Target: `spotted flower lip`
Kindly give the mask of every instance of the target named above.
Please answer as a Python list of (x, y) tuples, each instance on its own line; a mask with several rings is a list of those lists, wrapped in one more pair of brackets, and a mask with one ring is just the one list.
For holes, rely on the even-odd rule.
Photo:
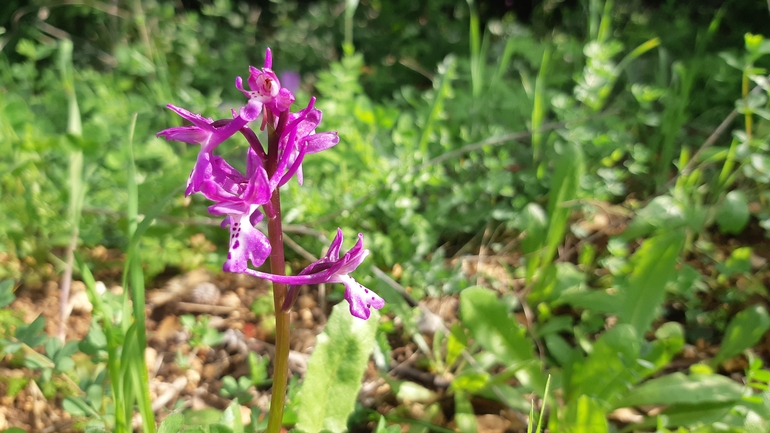
[(289, 310), (299, 294), (299, 284), (342, 283), (345, 287), (345, 299), (350, 303), (350, 313), (354, 316), (365, 320), (369, 318), (371, 314), (370, 308), (380, 309), (384, 306), (385, 302), (381, 297), (359, 283), (348, 274), (355, 270), (369, 254), (369, 250), (363, 248), (363, 235), (359, 233), (357, 243), (346, 253), (341, 258), (339, 256), (343, 238), (342, 230), (339, 229), (325, 256), (307, 267), (296, 276), (285, 276), (275, 275), (249, 269), (244, 272), (247, 274), (279, 283), (291, 285), (283, 306), (283, 310)]

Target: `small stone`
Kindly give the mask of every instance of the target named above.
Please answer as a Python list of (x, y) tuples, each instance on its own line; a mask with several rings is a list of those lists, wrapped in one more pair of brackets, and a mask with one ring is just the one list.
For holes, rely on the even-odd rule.
[(158, 355), (157, 351), (151, 347), (146, 347), (145, 352), (145, 361), (148, 371), (152, 372), (156, 370), (157, 359)]
[(242, 304), (239, 296), (235, 293), (231, 292), (226, 292), (219, 300), (219, 304), (223, 306), (234, 308), (239, 308)]
[(88, 298), (87, 294), (83, 291), (79, 291), (71, 294), (69, 304), (71, 311), (79, 314), (90, 313), (93, 309), (92, 305)]
[(315, 308), (317, 304), (316, 300), (312, 296), (308, 295), (301, 295), (297, 301), (297, 308), (300, 309), (311, 309)]
[(191, 295), (191, 301), (195, 303), (201, 304), (214, 305), (220, 300), (220, 292), (218, 287), (212, 283), (208, 282), (202, 282), (194, 286)]

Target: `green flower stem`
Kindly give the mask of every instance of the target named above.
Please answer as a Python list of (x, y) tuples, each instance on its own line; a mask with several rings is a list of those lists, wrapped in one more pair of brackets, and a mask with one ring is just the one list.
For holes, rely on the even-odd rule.
[[(287, 285), (273, 282), (274, 303), (276, 322), (275, 350), (272, 394), (267, 433), (277, 433), (281, 431), (289, 369), (288, 364), (290, 329), (290, 311), (281, 311), (287, 292)], [(279, 275), (285, 275), (285, 260), (282, 233), (282, 226), (279, 188), (276, 188), (271, 197), (271, 205), (275, 214), (267, 217), (268, 236), (271, 246), (270, 261), (271, 273)], [(268, 130), (268, 159), (266, 168), (269, 177), (272, 177), (276, 170), (278, 159), (278, 141), (287, 119), (287, 113), (283, 112), (279, 120), (276, 130)]]
[[(281, 430), (288, 376), (288, 365), (290, 326), (290, 311), (281, 311), (287, 291), (287, 285), (273, 282), (274, 303), (276, 322), (275, 351), (273, 381), (271, 404), (267, 433), (277, 433)], [(285, 275), (285, 265), (280, 207), (280, 195), (277, 188), (270, 199), (275, 212), (275, 218), (268, 218), (268, 235), (272, 248), (270, 259), (271, 273), (279, 275)]]

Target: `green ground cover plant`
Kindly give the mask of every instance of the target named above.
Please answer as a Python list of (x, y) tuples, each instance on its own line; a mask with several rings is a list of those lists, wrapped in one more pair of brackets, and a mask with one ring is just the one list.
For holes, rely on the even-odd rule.
[[(767, 312), (770, 146), (770, 35), (763, 26), (770, 14), (765, 3), (728, 2), (717, 8), (689, 2), (542, 2), (526, 14), (488, 2), (433, 0), (426, 2), (203, 2), (192, 4), (146, 0), (116, 1), (115, 6), (14, 1), (0, 8), (0, 254), (0, 369), (26, 373), (0, 380), (8, 403), (39, 389), (45, 401), (69, 414), (73, 431), (253, 432), (284, 427), (305, 432), (484, 431), (491, 416), (511, 431), (596, 432), (761, 432), (770, 429), (770, 317)], [(155, 132), (188, 125), (163, 108), (170, 103), (221, 120), (244, 104), (232, 83), (250, 65), (261, 64), (267, 45), (276, 53), (275, 70), (284, 85), (297, 78), (295, 112), (315, 96), (325, 131), (337, 131), (340, 143), (303, 161), (304, 186), (289, 181), (281, 191), (288, 272), (293, 276), (323, 253), (338, 226), (347, 234), (364, 232), (371, 255), (355, 276), (385, 299), (385, 306), (364, 322), (349, 315), (342, 287), (305, 288), (327, 306), (305, 371), (288, 378), (284, 414), (268, 428), (269, 412), (257, 397), (276, 388), (273, 355), (250, 354), (245, 368), (211, 381), (227, 404), (215, 410), (191, 410), (182, 397), (156, 408), (146, 357), (158, 310), (144, 298), (146, 287), (157, 287), (169, 276), (201, 268), (221, 272), (229, 237), (206, 212), (206, 199), (184, 195), (184, 185), (199, 148), (155, 137)], [(83, 281), (91, 307), (88, 332), (76, 339), (67, 330), (68, 308), (28, 320), (15, 306), (53, 281), (60, 299), (68, 299), (72, 281)], [(202, 354), (228, 344), (229, 333), (214, 329), (215, 318), (197, 313), (178, 319), (189, 336), (182, 346), (195, 351), (162, 359), (193, 371)], [(278, 315), (264, 297), (253, 302), (250, 319), (273, 342)], [(250, 143), (231, 138), (216, 150), (228, 160), (237, 160)], [(109, 279), (123, 291), (102, 290)]]

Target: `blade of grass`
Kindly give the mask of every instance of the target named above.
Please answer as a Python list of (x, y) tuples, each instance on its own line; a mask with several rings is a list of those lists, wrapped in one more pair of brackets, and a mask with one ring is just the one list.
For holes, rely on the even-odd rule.
[(543, 54), (540, 69), (538, 73), (535, 86), (533, 106), (531, 118), (533, 157), (535, 164), (540, 160), (542, 153), (542, 144), (545, 133), (541, 130), (547, 109), (545, 100), (546, 80), (550, 60), (552, 51), (550, 47), (547, 47)]
[[(69, 295), (74, 265), (74, 253), (79, 237), (79, 224), (82, 211), (86, 188), (83, 171), (83, 153), (80, 149), (72, 151), (69, 155), (69, 190), (68, 221), (72, 231), (65, 255), (66, 266), (62, 276), (60, 300), (60, 324), (57, 337), (64, 343), (66, 335), (66, 326), (69, 313)], [(67, 132), (75, 140), (79, 140), (82, 136), (81, 116), (74, 86), (74, 75), (72, 59), (73, 44), (69, 39), (60, 41), (59, 49), (58, 64), (60, 70), (62, 86), (68, 101), (68, 115)]]
[(95, 281), (90, 270), (82, 261), (78, 259), (78, 266), (90, 301), (93, 306), (93, 316), (100, 322), (105, 334), (107, 345), (107, 366), (110, 379), (110, 389), (115, 409), (115, 431), (121, 433), (130, 431), (128, 422), (130, 418), (123, 409), (127, 406), (124, 395), (120, 369), (120, 348), (122, 339), (118, 334), (112, 323), (113, 317), (112, 310), (103, 304), (101, 296), (96, 290)]
[(482, 85), (481, 76), (481, 69), (482, 65), (481, 56), (481, 48), (480, 25), (479, 19), (474, 0), (467, 0), (470, 13), (469, 31), (471, 62), (471, 70), (472, 92), (474, 97), (478, 97), (481, 91)]
[(434, 124), (443, 110), (443, 102), (449, 92), (451, 83), (454, 78), (456, 66), (456, 62), (455, 57), (450, 55), (442, 63), (439, 68), (440, 75), (438, 84), (434, 86), (435, 88), (435, 95), (428, 119), (427, 119), (420, 138), (419, 147), (423, 161), (428, 161), (428, 149), (429, 139), (433, 129)]
[[(138, 229), (138, 187), (136, 183), (136, 172), (133, 148), (133, 138), (137, 117), (135, 113), (130, 127), (127, 146), (129, 155), (128, 184), (128, 235), (131, 240), (127, 253), (123, 279), (125, 288), (124, 293), (130, 293), (134, 322), (126, 334), (126, 341), (124, 349), (126, 368), (134, 388), (131, 393), (136, 395), (139, 411), (143, 420), (142, 426), (144, 433), (155, 433), (155, 422), (149, 390), (149, 377), (144, 357), (144, 352), (146, 347), (145, 286), (137, 235), (142, 236)], [(129, 305), (125, 301), (124, 310)]]
[(535, 433), (540, 433), (542, 426), (543, 416), (545, 409), (547, 405), (547, 400), (550, 386), (551, 376), (550, 373), (547, 378), (544, 392), (542, 405), (538, 419), (537, 427)]

